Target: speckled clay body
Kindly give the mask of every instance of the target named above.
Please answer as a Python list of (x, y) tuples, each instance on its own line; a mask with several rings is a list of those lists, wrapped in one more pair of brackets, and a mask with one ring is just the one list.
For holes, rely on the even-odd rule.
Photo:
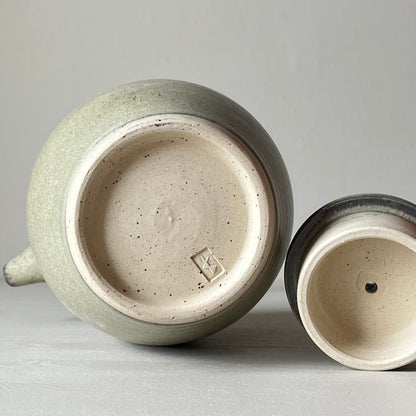
[(336, 201), (324, 207), (308, 219), (296, 235), (289, 250), (285, 271), (286, 289), (292, 308), (301, 320), (306, 330), (318, 346), (331, 357), (343, 364), (358, 369), (379, 370), (396, 368), (416, 360), (416, 234), (416, 206), (399, 198), (383, 195), (358, 195)]
[(58, 297), (71, 311), (94, 326), (123, 339), (146, 344), (172, 344), (193, 340), (225, 327), (247, 312), (263, 295), (279, 272), (290, 237), (293, 210), (289, 179), (281, 157), (269, 136), (245, 110), (227, 98), (209, 89), (185, 82), (157, 80), (124, 85), (98, 96), (76, 110), (57, 127), (45, 145), (34, 169), (29, 192), (27, 212), (31, 248), (8, 264), (5, 269), (6, 278), (12, 286), (45, 280)]

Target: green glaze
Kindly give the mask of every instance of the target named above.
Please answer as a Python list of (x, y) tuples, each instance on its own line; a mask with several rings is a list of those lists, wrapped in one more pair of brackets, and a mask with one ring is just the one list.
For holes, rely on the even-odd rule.
[[(37, 262), (36, 267), (31, 252), (20, 263), (21, 270), (26, 264), (32, 266), (33, 277), (20, 273), (20, 284), (41, 281), (40, 270), (44, 279), (58, 298), (75, 314), (95, 327), (122, 339), (138, 343), (164, 345), (186, 342), (210, 334), (227, 326), (249, 311), (261, 298), (274, 280), (282, 264), (291, 234), (293, 206), (289, 178), (280, 154), (270, 137), (254, 118), (241, 107), (221, 94), (207, 88), (186, 82), (165, 80), (153, 80), (123, 85), (97, 96), (71, 113), (53, 132), (44, 146), (35, 166), (30, 185), (27, 208), (28, 227), (31, 249)], [(128, 316), (114, 309), (93, 293), (81, 277), (71, 257), (67, 243), (64, 222), (66, 196), (73, 174), (87, 150), (108, 133), (130, 122), (148, 116), (158, 114), (185, 114), (201, 117), (211, 121), (230, 131), (248, 145), (261, 162), (271, 184), (277, 211), (277, 228), (269, 261), (251, 288), (228, 308), (209, 318), (190, 323), (169, 325), (149, 323)], [(12, 267), (10, 262), (5, 271)]]
[(23, 252), (12, 260), (5, 266), (4, 271), (4, 275), (7, 283), (11, 286), (18, 286), (36, 283), (44, 282), (44, 279), (40, 270), (37, 262), (34, 256), (33, 250), (29, 247)]

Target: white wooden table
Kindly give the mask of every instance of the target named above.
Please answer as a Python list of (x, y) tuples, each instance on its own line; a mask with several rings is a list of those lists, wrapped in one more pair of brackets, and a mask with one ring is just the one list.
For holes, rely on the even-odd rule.
[(208, 414), (244, 415), (256, 414), (305, 415), (363, 414), (368, 415), (414, 415), (416, 411), (416, 365), (412, 364), (398, 371), (380, 372), (364, 372), (347, 369), (329, 359), (315, 347), (289, 310), (285, 296), (280, 284), (275, 286), (249, 314), (230, 327), (205, 339), (190, 344), (173, 347), (143, 347), (120, 341), (98, 331), (79, 320), (57, 301), (46, 285), (40, 284), (27, 287), (10, 288), (2, 281), (0, 285), (0, 415), (38, 415), (153, 414), (203, 415)]

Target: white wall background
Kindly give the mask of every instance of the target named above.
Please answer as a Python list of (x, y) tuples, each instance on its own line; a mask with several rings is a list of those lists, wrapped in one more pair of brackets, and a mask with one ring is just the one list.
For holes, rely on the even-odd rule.
[(292, 180), (295, 202), (295, 228), (318, 207), (337, 197), (359, 192), (380, 192), (393, 194), (416, 202), (416, 1), (406, 1), (141, 1), (44, 1), (2, 0), (0, 4), (0, 231), (0, 262), (4, 263), (28, 245), (25, 221), (25, 201), (30, 174), (37, 155), (52, 129), (74, 108), (96, 94), (118, 84), (149, 78), (169, 78), (193, 81), (220, 91), (245, 107), (261, 122), (276, 142), (285, 160)]

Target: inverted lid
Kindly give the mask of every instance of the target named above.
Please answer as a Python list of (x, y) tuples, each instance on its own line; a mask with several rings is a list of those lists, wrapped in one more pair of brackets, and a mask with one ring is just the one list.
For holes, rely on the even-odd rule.
[(382, 194), (359, 194), (341, 198), (333, 201), (320, 208), (307, 219), (298, 230), (291, 242), (286, 259), (284, 275), (285, 281), (285, 287), (291, 309), (299, 319), (299, 312), (297, 302), (297, 289), (300, 271), (306, 255), (308, 248), (320, 233), (332, 223), (344, 217), (354, 214), (366, 212), (384, 213), (397, 216), (416, 224), (416, 205), (406, 200), (394, 196)]

